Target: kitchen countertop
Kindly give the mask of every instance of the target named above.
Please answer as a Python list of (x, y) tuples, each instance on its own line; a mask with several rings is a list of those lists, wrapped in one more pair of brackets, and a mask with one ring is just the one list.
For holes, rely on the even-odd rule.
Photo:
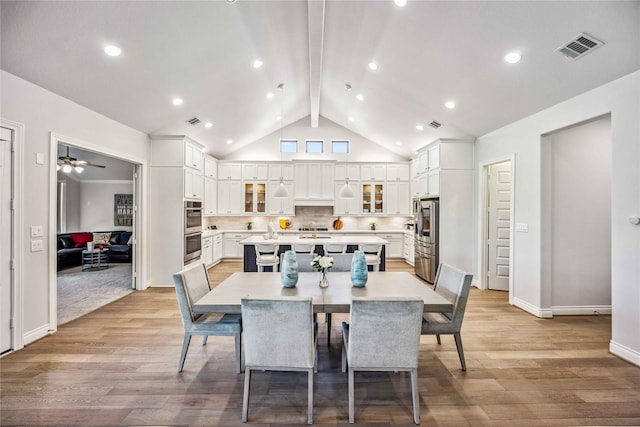
[(349, 245), (368, 244), (389, 244), (389, 241), (376, 236), (368, 236), (364, 235), (360, 236), (327, 236), (314, 239), (305, 234), (305, 236), (296, 236), (283, 234), (279, 234), (277, 239), (265, 239), (263, 235), (255, 235), (241, 241), (238, 243), (245, 245), (254, 245), (259, 243), (276, 244), (292, 244), (296, 243), (307, 244), (345, 244)]
[[(373, 234), (396, 233), (405, 233), (411, 230), (401, 229), (387, 229), (365, 230), (361, 229), (355, 230), (339, 230), (317, 231), (317, 235), (336, 234), (370, 235)], [(250, 230), (244, 229), (214, 229), (216, 230), (205, 229), (202, 233), (202, 237), (205, 238), (224, 233), (247, 233), (263, 235), (268, 232), (266, 229), (254, 229)], [(308, 236), (313, 233), (309, 231), (289, 230), (276, 230), (279, 236), (303, 235)]]

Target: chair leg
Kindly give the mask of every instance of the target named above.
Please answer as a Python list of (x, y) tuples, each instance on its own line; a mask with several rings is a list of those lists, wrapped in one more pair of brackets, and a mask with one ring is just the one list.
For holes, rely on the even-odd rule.
[(314, 373), (312, 368), (308, 372), (308, 419), (307, 424), (311, 425), (312, 423), (313, 425), (313, 381), (314, 381), (313, 377)]
[(191, 337), (191, 334), (185, 333), (185, 336), (183, 341), (183, 345), (179, 362), (178, 371), (178, 372), (182, 372), (186, 356), (190, 341)]
[(205, 335), (203, 336), (202, 345), (206, 345), (208, 336), (209, 335)]
[(419, 397), (417, 383), (418, 377), (417, 379), (418, 372), (417, 374), (417, 369), (412, 369), (411, 372), (412, 397), (413, 402), (414, 414), (414, 424), (420, 424), (420, 418)]
[(349, 367), (348, 378), (348, 387), (349, 409), (349, 423), (354, 423), (354, 372), (353, 368)]
[(241, 364), (241, 358), (242, 360), (241, 351), (241, 334), (239, 333), (235, 335), (235, 344), (236, 366), (236, 373), (240, 373), (242, 369)]
[(258, 272), (262, 272), (264, 271), (264, 267), (262, 265), (258, 265), (257, 268)]
[(375, 264), (373, 267), (373, 271), (376, 272), (380, 271), (379, 270), (379, 264)]
[(441, 344), (441, 339), (439, 334), (436, 334), (437, 344), (441, 345), (439, 344)]
[(343, 343), (342, 352), (342, 371), (343, 373), (346, 372), (347, 365), (347, 361), (346, 348)]
[(242, 419), (242, 423), (247, 422), (248, 414), (249, 395), (250, 387), (250, 383), (251, 369), (246, 367), (245, 368), (245, 376), (243, 398)]
[(462, 342), (460, 333), (455, 333), (454, 336), (455, 341), (459, 356), (463, 372), (464, 371), (466, 371), (466, 365), (463, 350)]
[(331, 334), (332, 314), (330, 313), (326, 313), (327, 329), (327, 344), (329, 347), (330, 343)]

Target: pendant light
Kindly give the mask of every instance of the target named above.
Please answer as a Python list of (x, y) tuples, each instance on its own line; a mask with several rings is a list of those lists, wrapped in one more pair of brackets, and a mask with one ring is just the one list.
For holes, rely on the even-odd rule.
[[(349, 180), (348, 175), (345, 179), (345, 183), (343, 187), (339, 190), (338, 197), (345, 199), (350, 199), (356, 197), (352, 189), (349, 184)], [(346, 93), (345, 98), (347, 100), (348, 93), (352, 88), (350, 84), (345, 84)], [(347, 146), (346, 160), (348, 160), (348, 156), (350, 148)], [(345, 100), (345, 107), (347, 103)]]
[(283, 130), (284, 114), (283, 116), (284, 93), (284, 84), (280, 83), (277, 87), (281, 92), (281, 96), (280, 133), (279, 148), (281, 155), (281, 172), (280, 181), (278, 186), (274, 192), (273, 197), (278, 198), (288, 198), (289, 194), (284, 184), (283, 179), (283, 157), (282, 148)]

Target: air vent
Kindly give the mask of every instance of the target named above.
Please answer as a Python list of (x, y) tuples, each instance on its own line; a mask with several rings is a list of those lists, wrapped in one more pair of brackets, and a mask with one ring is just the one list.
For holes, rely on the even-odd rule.
[(193, 117), (189, 119), (186, 122), (191, 125), (195, 125), (199, 123), (200, 123), (200, 119), (197, 118), (197, 117)]
[(571, 60), (576, 60), (582, 57), (603, 45), (603, 42), (585, 33), (581, 33), (573, 39), (557, 49), (555, 50)]
[(438, 128), (442, 126), (442, 123), (439, 122), (434, 120), (430, 124), (429, 122), (429, 126), (433, 127), (434, 128)]

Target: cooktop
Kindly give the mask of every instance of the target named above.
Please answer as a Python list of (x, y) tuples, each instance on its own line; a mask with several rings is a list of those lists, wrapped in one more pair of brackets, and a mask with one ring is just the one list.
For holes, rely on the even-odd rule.
[(302, 227), (298, 228), (298, 231), (328, 231), (328, 228), (326, 227), (318, 227), (314, 229), (314, 228), (305, 227)]

